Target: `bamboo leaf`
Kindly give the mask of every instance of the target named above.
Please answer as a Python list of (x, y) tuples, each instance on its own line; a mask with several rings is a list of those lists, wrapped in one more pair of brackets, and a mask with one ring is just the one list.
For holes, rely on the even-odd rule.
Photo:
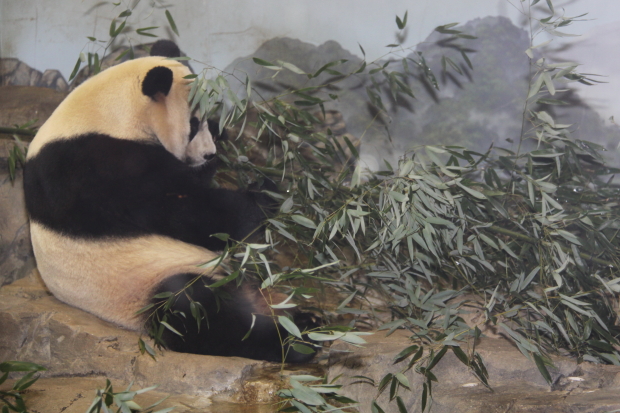
[(171, 326), (171, 325), (164, 321), (161, 321), (160, 323), (169, 330), (175, 334), (182, 337), (183, 335)]
[(543, 377), (547, 382), (550, 386), (552, 383), (552, 379), (549, 372), (546, 367), (542, 357), (538, 354), (537, 353), (533, 353), (533, 357), (535, 361), (536, 365), (540, 372)]
[(457, 185), (476, 198), (481, 199), (487, 199), (485, 195), (478, 191), (461, 184), (460, 182), (457, 182)]
[(147, 27), (138, 29), (137, 28), (136, 33), (143, 36), (152, 37), (157, 37), (157, 36), (148, 32), (150, 31), (158, 28), (158, 26), (150, 26), (152, 27)]
[(278, 316), (278, 320), (280, 324), (281, 325), (292, 335), (301, 339), (302, 339), (301, 333), (299, 329), (288, 317), (284, 316)]
[(316, 224), (311, 220), (303, 216), (299, 215), (292, 215), (291, 218), (292, 219), (297, 223), (308, 228), (312, 229), (316, 229)]
[(176, 35), (179, 36), (179, 33), (175, 22), (170, 12), (166, 9), (165, 11), (165, 15), (171, 28)]

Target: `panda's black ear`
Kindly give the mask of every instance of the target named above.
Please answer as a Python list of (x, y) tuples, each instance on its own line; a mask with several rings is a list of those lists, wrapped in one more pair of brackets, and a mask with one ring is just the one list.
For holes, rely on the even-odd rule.
[(162, 66), (158, 66), (149, 70), (142, 83), (142, 93), (154, 99), (157, 94), (161, 93), (166, 96), (169, 92), (173, 81), (173, 73), (171, 69)]
[(152, 56), (175, 57), (180, 57), (181, 53), (179, 47), (173, 42), (169, 40), (161, 39), (154, 43), (151, 48), (150, 55)]

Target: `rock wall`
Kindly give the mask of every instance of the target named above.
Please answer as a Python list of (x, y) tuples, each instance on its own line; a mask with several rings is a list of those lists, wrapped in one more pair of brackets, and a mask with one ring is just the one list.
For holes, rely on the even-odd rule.
[[(547, 384), (533, 361), (527, 359), (509, 340), (484, 338), (476, 345), (476, 352), (481, 355), (489, 375), (489, 383), (493, 390), (489, 390), (479, 382), (467, 367), (449, 350), (432, 371), (438, 380), (432, 384), (433, 401), (429, 401), (431, 413), (495, 413), (518, 412), (541, 413), (564, 412), (599, 413), (620, 409), (620, 366), (598, 365), (586, 362), (579, 364), (573, 359), (565, 357), (553, 357), (554, 367), (549, 369), (553, 384)], [(387, 337), (382, 330), (367, 338), (368, 343), (361, 348), (338, 342), (330, 348), (329, 369), (329, 378), (342, 375), (343, 394), (359, 402), (359, 412), (371, 413), (370, 403), (375, 398), (386, 413), (399, 413), (396, 400), (389, 401), (390, 385), (377, 397), (377, 390), (358, 376), (368, 377), (378, 383), (388, 373), (395, 374), (404, 370), (410, 359), (394, 363), (395, 357), (404, 349), (412, 344), (410, 332), (399, 330)], [(423, 377), (413, 369), (403, 372), (409, 383), (409, 390), (401, 385), (397, 393), (402, 399), (408, 413), (422, 413), (421, 404)], [(471, 342), (460, 345), (466, 353), (470, 351)]]
[[(279, 364), (233, 357), (204, 356), (171, 352), (158, 353), (157, 360), (139, 353), (138, 340), (141, 334), (125, 330), (83, 311), (60, 302), (47, 291), (37, 271), (32, 271), (28, 276), (12, 284), (0, 288), (0, 360), (16, 360), (33, 362), (47, 367), (41, 377), (105, 377), (117, 383), (135, 382), (136, 386), (144, 387), (159, 383), (158, 390), (175, 394), (183, 394), (213, 400), (246, 404), (274, 403), (276, 394), (283, 384), (279, 377), (281, 371)], [(316, 370), (298, 369), (296, 374), (317, 374)], [(146, 336), (142, 336), (143, 340), (151, 342)]]
[(62, 75), (58, 70), (47, 70), (43, 73), (14, 58), (2, 58), (0, 61), (0, 86), (6, 86), (10, 85), (19, 86), (28, 86), (45, 87), (64, 92), (69, 91), (69, 85)]
[[(29, 67), (16, 59), (0, 59), (0, 120), (0, 126), (9, 128), (32, 122), (32, 127), (40, 127), (67, 95), (68, 85), (57, 71), (48, 71), (42, 73)], [(0, 287), (24, 276), (34, 268), (35, 263), (31, 245), (28, 218), (25, 207), (22, 173), (21, 168), (17, 168), (15, 180), (11, 181), (8, 171), (8, 157), (16, 143), (12, 136), (0, 134), (0, 171)], [(18, 137), (26, 142), (32, 137), (24, 135)]]
[[(36, 127), (40, 127), (65, 97), (67, 93), (43, 87), (23, 86), (4, 86), (0, 88), (0, 126), (5, 127), (12, 127), (34, 121), (31, 126)], [(22, 139), (27, 140), (28, 136), (21, 136)], [(7, 136), (8, 139), (13, 140), (11, 136)]]
[(8, 151), (12, 149), (14, 143), (6, 140), (0, 140), (0, 270), (0, 287), (24, 276), (34, 268), (35, 264), (30, 238), (28, 217), (26, 213), (24, 196), (22, 175), (21, 171), (17, 171), (16, 177), (13, 183), (9, 178), (7, 162)]
[[(337, 384), (343, 384), (342, 394), (358, 401), (360, 413), (371, 413), (370, 402), (376, 398), (386, 413), (400, 412), (395, 401), (389, 402), (389, 387), (377, 398), (377, 389), (358, 377), (363, 376), (379, 382), (385, 374), (401, 372), (409, 360), (393, 363), (397, 354), (412, 343), (408, 332), (400, 330), (386, 338), (384, 330), (366, 338), (368, 343), (361, 348), (340, 342), (334, 344), (326, 351), (328, 364), (319, 361), (281, 371), (281, 365), (233, 357), (202, 356), (169, 352), (159, 354), (156, 361), (138, 351), (138, 334), (124, 330), (82, 311), (59, 302), (46, 289), (34, 270), (29, 276), (0, 289), (0, 360), (23, 360), (44, 365), (48, 370), (41, 375), (49, 380), (43, 390), (56, 388), (59, 378), (110, 378), (118, 389), (133, 380), (137, 388), (159, 384), (159, 391), (190, 396), (205, 403), (214, 402), (213, 409), (197, 410), (203, 412), (267, 412), (256, 406), (275, 402), (277, 391), (285, 384), (280, 375), (305, 374), (320, 376), (327, 373), (330, 379), (340, 376)], [(535, 363), (524, 356), (508, 340), (484, 338), (477, 344), (476, 350), (483, 358), (493, 391), (485, 388), (457, 358), (450, 350), (432, 370), (439, 380), (433, 383), (432, 413), (495, 413), (518, 412), (540, 413), (563, 412), (598, 413), (620, 409), (620, 366), (600, 365), (585, 362), (580, 364), (569, 358), (554, 357), (555, 368), (549, 368), (553, 384), (548, 385), (539, 373)], [(408, 412), (421, 412), (422, 377), (411, 370), (403, 372), (409, 383), (409, 389), (401, 386), (398, 392)], [(235, 402), (237, 407), (216, 406), (218, 402)], [(67, 405), (68, 399), (54, 401), (58, 407)], [(469, 353), (471, 343), (462, 343), (463, 350)], [(48, 404), (56, 399), (46, 398)]]

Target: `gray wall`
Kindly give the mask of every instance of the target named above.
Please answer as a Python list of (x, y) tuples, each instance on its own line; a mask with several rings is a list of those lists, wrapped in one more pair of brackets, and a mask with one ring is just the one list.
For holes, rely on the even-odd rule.
[[(179, 38), (169, 30), (163, 9), (148, 0), (126, 0), (125, 4), (138, 5), (132, 17), (134, 27), (161, 26), (153, 33), (177, 41), (187, 55), (222, 70), (236, 58), (251, 55), (265, 40), (286, 36), (319, 45), (329, 40), (336, 40), (348, 51), (361, 57), (358, 43), (364, 47), (369, 61), (383, 56), (387, 51), (386, 44), (394, 42), (396, 32), (395, 15), (403, 16), (406, 9), (409, 13), (406, 44), (412, 46), (426, 38), (436, 25), (454, 22), (464, 23), (477, 17), (505, 15), (515, 24), (523, 27), (525, 22), (519, 8), (528, 3), (517, 0), (319, 0), (306, 1), (280, 0), (187, 0), (168, 3), (168, 8), (176, 20), (180, 33)], [(90, 43), (85, 36), (107, 39), (111, 19), (125, 9), (124, 5), (114, 8), (111, 1), (85, 0), (0, 0), (0, 57), (16, 57), (38, 70), (59, 69), (67, 79), (80, 52), (102, 52), (103, 48)], [(579, 87), (579, 95), (609, 123), (612, 115), (620, 120), (620, 35), (620, 0), (555, 0), (556, 12), (560, 14), (565, 6), (567, 17), (589, 12), (585, 18), (590, 20), (566, 27), (564, 31), (583, 35), (564, 38), (572, 44), (561, 53), (563, 58), (583, 63), (582, 71), (606, 75), (607, 86)], [(137, 44), (153, 40), (134, 33), (123, 40)], [(562, 47), (562, 39), (555, 39), (553, 45)], [(541, 1), (538, 7), (546, 8), (546, 1)], [(547, 40), (542, 36), (535, 44)]]

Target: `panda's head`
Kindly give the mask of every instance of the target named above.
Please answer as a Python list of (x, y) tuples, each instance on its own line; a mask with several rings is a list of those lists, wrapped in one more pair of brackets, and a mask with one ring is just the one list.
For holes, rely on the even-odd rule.
[(128, 61), (109, 68), (86, 81), (77, 88), (64, 100), (41, 128), (30, 146), (28, 156), (35, 156), (42, 146), (51, 141), (71, 138), (91, 134), (102, 134), (120, 139), (135, 140), (160, 144), (177, 158), (194, 166), (204, 163), (205, 159), (215, 154), (214, 140), (209, 130), (207, 121), (200, 123), (192, 115), (188, 101), (191, 80), (184, 78), (191, 73), (187, 67), (177, 61), (158, 56), (153, 56)]

